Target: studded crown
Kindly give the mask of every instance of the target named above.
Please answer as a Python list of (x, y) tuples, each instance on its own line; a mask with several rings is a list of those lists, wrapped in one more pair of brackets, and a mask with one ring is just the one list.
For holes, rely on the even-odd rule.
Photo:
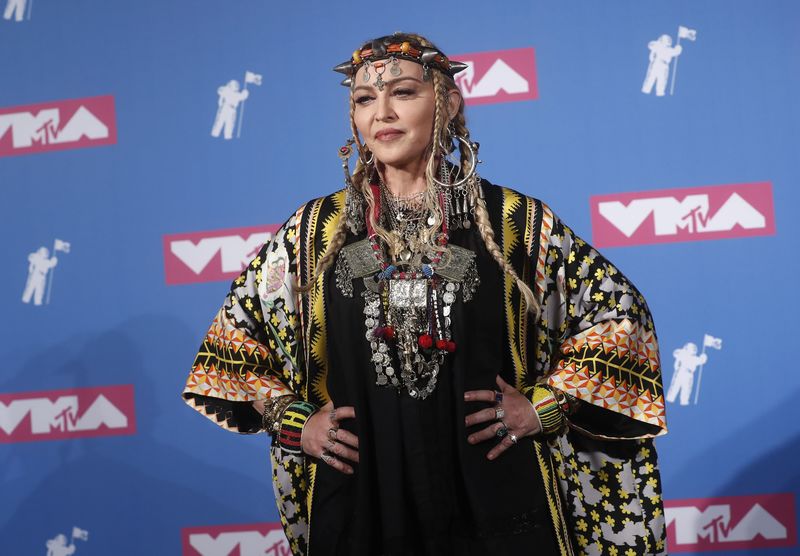
[(429, 79), (429, 69), (434, 68), (451, 77), (468, 67), (462, 62), (449, 60), (442, 52), (434, 48), (423, 46), (412, 40), (398, 40), (397, 34), (385, 37), (373, 40), (369, 45), (353, 52), (352, 58), (334, 67), (334, 71), (341, 73), (347, 76), (340, 84), (350, 87), (353, 82), (353, 78), (362, 65), (384, 65), (380, 61), (388, 58), (392, 60), (403, 59), (417, 63), (423, 66), (423, 79)]

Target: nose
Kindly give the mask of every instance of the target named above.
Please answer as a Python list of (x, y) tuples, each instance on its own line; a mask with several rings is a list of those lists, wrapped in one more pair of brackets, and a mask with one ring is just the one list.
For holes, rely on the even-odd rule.
[(375, 119), (378, 121), (391, 121), (396, 118), (391, 102), (390, 95), (385, 92), (379, 92), (376, 101), (376, 108)]

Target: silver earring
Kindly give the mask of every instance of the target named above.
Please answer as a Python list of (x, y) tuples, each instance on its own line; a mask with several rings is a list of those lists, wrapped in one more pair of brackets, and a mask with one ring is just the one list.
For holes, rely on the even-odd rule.
[(458, 187), (467, 183), (475, 172), (477, 163), (477, 156), (478, 144), (469, 140), (468, 138), (457, 134), (453, 134), (452, 138), (460, 142), (467, 151), (468, 155), (468, 159), (467, 163), (468, 169), (462, 178), (451, 184), (446, 184), (433, 177), (432, 179), (439, 187)]
[(370, 150), (369, 152), (370, 156), (368, 160), (366, 160), (366, 161), (362, 159), (362, 161), (365, 166), (369, 166), (373, 164), (374, 162), (374, 152), (373, 154)]

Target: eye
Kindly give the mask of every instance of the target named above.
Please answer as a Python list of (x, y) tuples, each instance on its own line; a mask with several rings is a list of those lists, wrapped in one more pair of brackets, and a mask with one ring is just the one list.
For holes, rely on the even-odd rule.
[(368, 95), (359, 95), (361, 96), (357, 96), (354, 100), (355, 103), (361, 105), (365, 104), (374, 98)]
[(395, 89), (394, 94), (397, 96), (409, 96), (414, 94), (415, 90), (411, 88), (397, 88), (399, 89)]

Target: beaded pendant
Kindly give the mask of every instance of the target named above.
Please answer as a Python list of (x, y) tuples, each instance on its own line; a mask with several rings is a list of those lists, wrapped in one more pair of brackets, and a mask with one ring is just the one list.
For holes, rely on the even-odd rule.
[(370, 344), (377, 385), (405, 389), (412, 398), (425, 399), (435, 390), (439, 374), (447, 354), (456, 351), (457, 345), (451, 333), (451, 311), (459, 293), (465, 303), (471, 300), (480, 283), (474, 252), (459, 246), (447, 244), (445, 232), (437, 243), (442, 248), (432, 258), (424, 257), (418, 267), (384, 260), (384, 249), (368, 225), (369, 238), (344, 246), (338, 255), (335, 270), (337, 287), (345, 297), (353, 297), (353, 280), (362, 279), (364, 283), (364, 337)]

